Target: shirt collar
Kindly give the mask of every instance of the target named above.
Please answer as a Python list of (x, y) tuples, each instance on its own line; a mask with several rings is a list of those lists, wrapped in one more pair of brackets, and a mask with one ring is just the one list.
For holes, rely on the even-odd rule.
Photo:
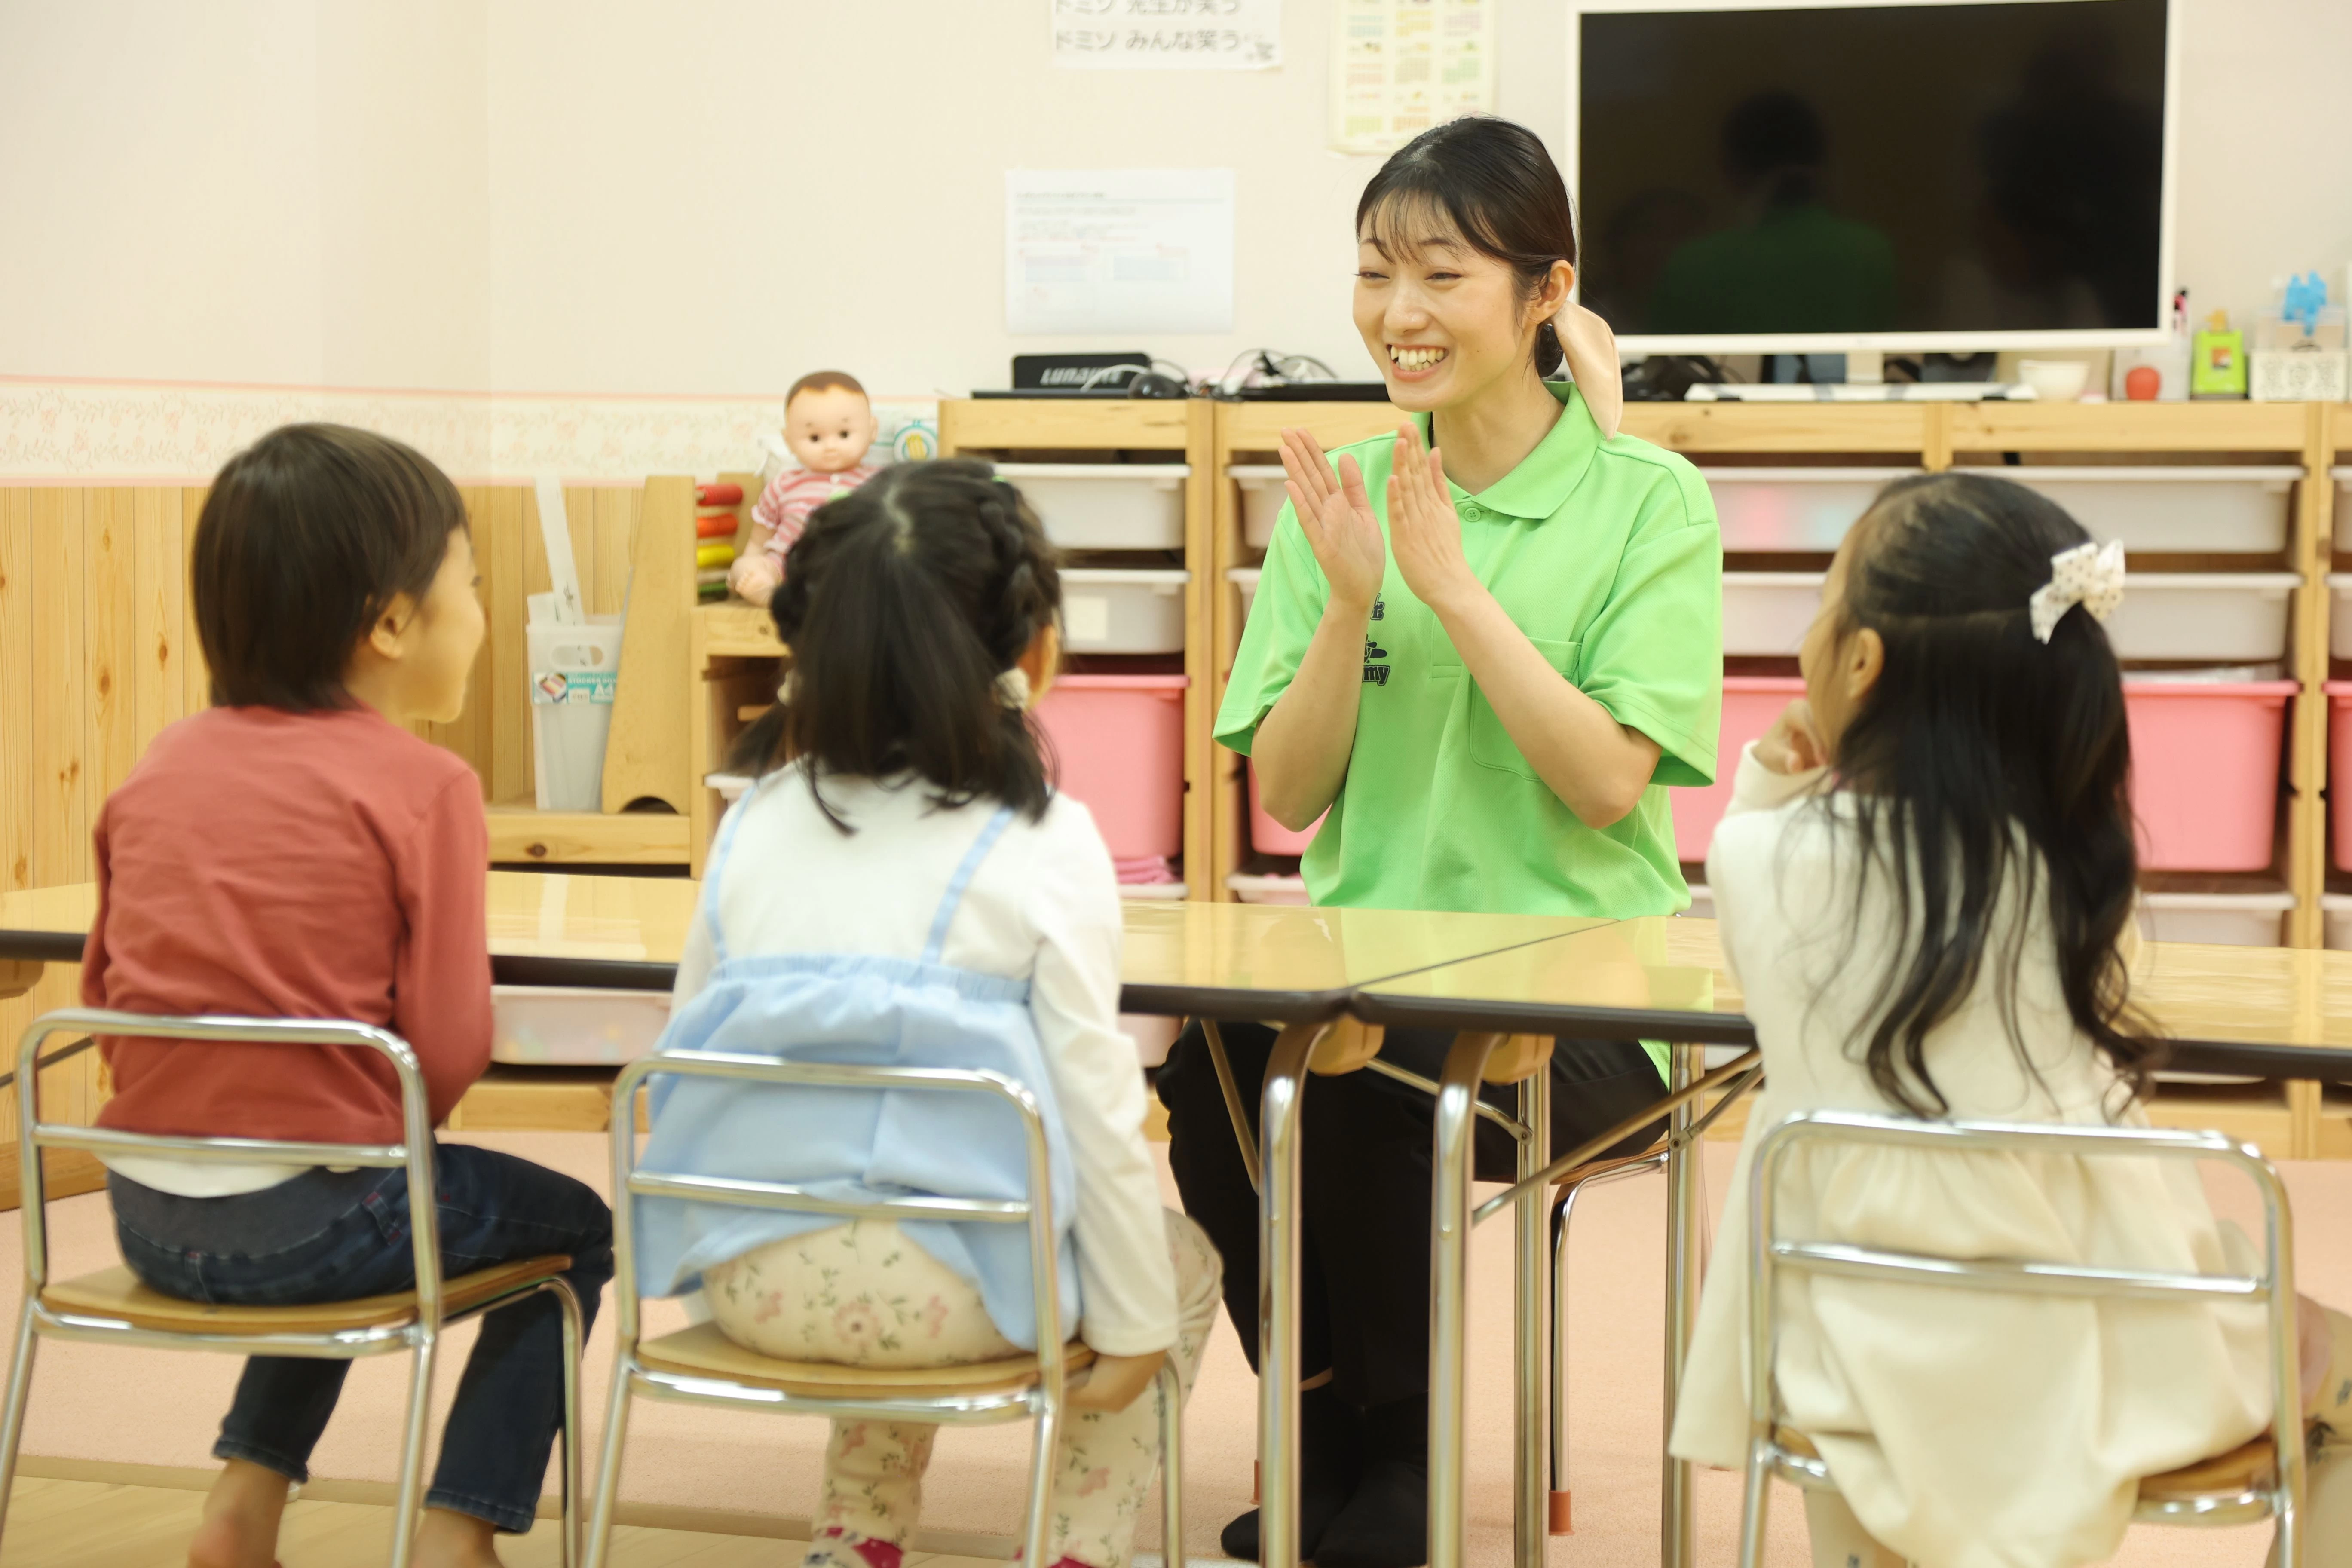
[[(1547, 382), (1545, 388), (1563, 405), (1561, 416), (1534, 449), (1511, 471), (1487, 489), (1474, 496), (1449, 480), (1449, 487), (1457, 504), (1467, 499), (1488, 511), (1538, 521), (1559, 511), (1584, 477), (1601, 443), (1600, 430), (1571, 382)], [(1432, 415), (1420, 413), (1412, 415), (1425, 443), (1431, 439)]]

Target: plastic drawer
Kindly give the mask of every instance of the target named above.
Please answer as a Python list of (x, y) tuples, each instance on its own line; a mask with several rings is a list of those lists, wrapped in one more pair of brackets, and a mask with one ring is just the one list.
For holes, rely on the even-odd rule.
[(1177, 569), (1065, 568), (1060, 574), (1064, 589), (1063, 620), (1066, 648), (1072, 653), (1159, 654), (1182, 652), (1185, 637), (1185, 588), (1191, 574)]
[(2336, 489), (2333, 514), (2334, 546), (2340, 552), (2352, 552), (2352, 465), (2334, 467), (2329, 475)]
[(1183, 725), (1187, 677), (1180, 676), (1071, 675), (1057, 679), (1036, 706), (1035, 720), (1049, 742), (1059, 787), (1087, 807), (1114, 860), (1181, 857), (1184, 792)]
[(2329, 745), (2327, 800), (2329, 804), (2332, 864), (2339, 869), (2352, 869), (2352, 681), (2328, 681), (2322, 689), (2329, 703)]
[(1184, 483), (1192, 471), (1187, 464), (1068, 464), (1006, 463), (994, 466), (997, 476), (1013, 483), (1035, 511), (1049, 540), (1062, 548), (1141, 551), (1182, 550), (1186, 542)]
[(1907, 468), (1703, 468), (1699, 470), (1714, 499), (1725, 551), (1832, 552), (1886, 484), (1925, 471)]
[(2281, 892), (2258, 894), (2143, 893), (2139, 907), (2140, 927), (2145, 937), (2157, 942), (2258, 947), (2282, 946), (2284, 917), (2294, 908), (2293, 895)]
[(2141, 866), (2147, 870), (2251, 871), (2267, 869), (2273, 862), (2286, 705), (2299, 689), (2293, 681), (2228, 683), (2127, 679), (2124, 688), (2133, 760), (2133, 806), (2138, 826)]
[(1725, 677), (1722, 712), (1717, 758), (1717, 782), (1705, 787), (1675, 787), (1670, 793), (1678, 859), (1688, 864), (1704, 861), (1715, 827), (1728, 806), (1740, 752), (1748, 742), (1763, 737), (1788, 702), (1804, 693), (1804, 682), (1798, 677)]
[(1727, 656), (1794, 656), (1817, 612), (1826, 572), (1727, 572), (1723, 574), (1723, 652)]
[(2062, 506), (2096, 540), (2120, 540), (2129, 551), (2271, 554), (2285, 548), (2294, 484), (2304, 476), (2300, 467), (2025, 467), (1958, 469), (2011, 480), (2037, 491)]
[(2127, 576), (2124, 603), (2105, 625), (2118, 658), (2129, 660), (2196, 659), (2222, 663), (2258, 662), (2283, 659), (2286, 650), (2289, 604), (2301, 579), (2292, 573), (2242, 574), (2132, 574)]
[(502, 1063), (550, 1066), (618, 1066), (651, 1052), (670, 1017), (669, 994), (584, 988), (494, 985), (492, 1060)]
[(1238, 489), (1244, 542), (1248, 548), (1263, 551), (1268, 548), (1280, 511), (1286, 501), (1286, 471), (1280, 464), (1265, 465), (1232, 465), (1225, 470)]
[(1257, 875), (1236, 873), (1228, 877), (1226, 885), (1242, 902), (1258, 904), (1306, 905), (1311, 901), (1303, 879), (1296, 875)]
[(2328, 894), (2323, 896), (2321, 902), (2325, 917), (2325, 944), (2330, 950), (2352, 950), (2352, 895)]
[[(2330, 654), (2333, 658), (2352, 658), (2352, 574), (2330, 574), (2326, 580), (2331, 600), (2329, 608)], [(2351, 499), (2338, 504), (2352, 504)]]
[(1252, 610), (1261, 577), (1261, 568), (1230, 568), (1227, 574), (1229, 580), (1237, 585), (1240, 591), (1243, 622), (1246, 622)]

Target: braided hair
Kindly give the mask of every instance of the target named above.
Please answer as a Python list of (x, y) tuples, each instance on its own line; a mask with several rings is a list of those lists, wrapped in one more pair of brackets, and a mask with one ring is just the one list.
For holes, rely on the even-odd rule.
[(762, 773), (802, 760), (820, 805), (844, 832), (850, 829), (824, 801), (822, 781), (830, 774), (879, 779), (912, 772), (931, 785), (936, 802), (955, 807), (986, 796), (1041, 819), (1052, 791), (1042, 740), (1024, 710), (1003, 700), (999, 681), (1060, 613), (1061, 591), (1055, 552), (1024, 500), (982, 461), (945, 459), (890, 467), (858, 489), (817, 509), (785, 559), (785, 576), (770, 605), (779, 637), (793, 652), (789, 698), (747, 731), (737, 749), (734, 765)]

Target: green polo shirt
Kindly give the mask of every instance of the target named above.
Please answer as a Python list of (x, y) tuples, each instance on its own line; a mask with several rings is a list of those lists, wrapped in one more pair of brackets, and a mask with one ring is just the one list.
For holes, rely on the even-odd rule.
[[(1632, 814), (1606, 828), (1587, 827), (1535, 773), (1473, 680), (1433, 613), (1410, 592), (1391, 558), (1368, 632), (1355, 742), (1342, 789), (1304, 858), (1303, 875), (1318, 905), (1628, 918), (1675, 913), (1690, 901), (1677, 862), (1667, 786), (1704, 785), (1714, 779), (1721, 694), (1721, 553), (1716, 512), (1699, 472), (1684, 458), (1623, 434), (1605, 440), (1570, 384), (1553, 383), (1565, 408), (1550, 432), (1509, 475), (1476, 497), (1453, 486), (1468, 565), (1561, 676), (1662, 749), (1651, 784)], [(1294, 679), (1328, 600), (1328, 584), (1288, 505), (1279, 518), (1215, 730), (1220, 742), (1246, 755), (1257, 727)], [(1393, 435), (1339, 448), (1357, 459), (1384, 532)]]

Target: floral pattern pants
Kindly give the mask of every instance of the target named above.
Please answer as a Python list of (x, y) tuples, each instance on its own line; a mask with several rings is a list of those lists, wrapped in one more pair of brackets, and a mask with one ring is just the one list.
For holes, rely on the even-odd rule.
[[(762, 1247), (706, 1271), (704, 1284), (711, 1319), (730, 1339), (758, 1353), (778, 1359), (893, 1368), (953, 1365), (1019, 1355), (989, 1318), (977, 1289), (909, 1240), (890, 1221), (857, 1221)], [(1073, 1558), (1091, 1568), (1128, 1568), (1135, 1530), (1160, 1460), (1157, 1397), (1149, 1390), (1123, 1411), (1074, 1413), (1065, 1418), (1057, 1458), (1047, 1563)], [(837, 1419), (833, 1425), (814, 1528), (903, 1547), (919, 1521), (921, 1486), (937, 1428), (925, 1424)], [(1179, 1339), (1170, 1352), (1188, 1396), (1221, 1299), (1221, 1260), (1200, 1227), (1180, 1213), (1163, 1212), (1178, 1289)]]

